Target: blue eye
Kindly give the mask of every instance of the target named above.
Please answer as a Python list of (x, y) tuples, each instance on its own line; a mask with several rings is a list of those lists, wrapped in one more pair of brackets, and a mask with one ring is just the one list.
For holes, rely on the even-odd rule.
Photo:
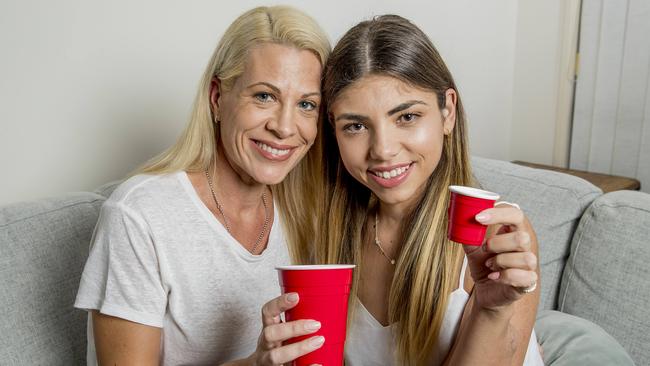
[(273, 96), (269, 93), (263, 92), (261, 92), (254, 95), (254, 97), (259, 101), (265, 103), (269, 102), (273, 100)]
[(344, 126), (343, 130), (348, 133), (354, 134), (362, 132), (362, 131), (367, 128), (361, 123), (352, 123), (345, 126)]
[(316, 103), (309, 101), (302, 101), (298, 104), (300, 108), (306, 111), (311, 111), (317, 109), (317, 107)]

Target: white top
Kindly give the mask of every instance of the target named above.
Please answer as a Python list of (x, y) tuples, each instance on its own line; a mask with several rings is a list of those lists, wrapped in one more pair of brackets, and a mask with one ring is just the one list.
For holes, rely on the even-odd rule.
[[(85, 309), (99, 309), (102, 313), (147, 325), (162, 328), (161, 351), (161, 364), (168, 365), (190, 364), (195, 365), (211, 365), (249, 356), (255, 349), (261, 329), (261, 306), (281, 293), (275, 266), (290, 264), (286, 242), (276, 210), (267, 247), (261, 255), (252, 255), (234, 239), (201, 201), (185, 172), (164, 175), (138, 175), (121, 184), (104, 204), (93, 236), (90, 253), (82, 277), (74, 307)], [(89, 322), (88, 342), (88, 365), (96, 364), (91, 325)]]
[[(355, 315), (351, 322), (347, 337), (345, 349), (346, 366), (388, 366), (397, 365), (396, 351), (392, 333), (393, 325), (384, 326), (375, 319), (364, 306), (359, 299), (355, 298)], [(461, 321), (464, 309), (469, 297), (463, 286), (467, 263), (466, 257), (462, 266), (458, 288), (451, 293), (441, 327), (438, 342), (429, 365), (441, 365), (449, 352), (456, 335), (457, 329)], [(533, 329), (529, 343), (524, 365), (529, 366), (543, 366), (543, 362), (537, 346), (537, 340)]]

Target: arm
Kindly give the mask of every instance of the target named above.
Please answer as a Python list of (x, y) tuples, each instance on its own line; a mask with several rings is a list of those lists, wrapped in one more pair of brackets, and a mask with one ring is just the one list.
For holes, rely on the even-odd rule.
[(530, 224), (521, 211), (512, 207), (484, 210), (490, 216), (483, 224), (496, 224), (485, 245), (477, 249), (465, 247), (466, 252), (475, 286), (464, 312), (454, 345), (448, 356), (445, 364), (452, 365), (521, 365), (525, 357), (529, 339), (533, 329), (539, 296), (539, 289), (527, 294), (520, 290), (529, 286), (539, 278), (539, 268), (537, 264), (538, 247), (535, 234)]
[[(280, 322), (280, 314), (296, 305), (299, 301), (297, 294), (287, 294), (276, 298), (265, 304), (262, 310), (263, 328), (256, 351), (246, 359), (236, 360), (225, 363), (224, 366), (262, 365), (277, 365), (291, 361), (322, 346), (324, 341), (323, 337), (315, 336), (293, 344), (283, 346), (282, 342), (291, 338), (316, 332), (320, 328), (320, 324), (309, 320), (300, 320), (284, 323)], [(92, 315), (93, 327), (98, 365), (159, 365), (161, 334), (161, 329), (102, 314), (93, 310)]]
[(156, 327), (149, 326), (133, 322), (119, 318), (102, 314), (97, 311), (92, 311), (93, 329), (98, 365), (159, 365), (159, 357), (161, 337), (161, 329)]

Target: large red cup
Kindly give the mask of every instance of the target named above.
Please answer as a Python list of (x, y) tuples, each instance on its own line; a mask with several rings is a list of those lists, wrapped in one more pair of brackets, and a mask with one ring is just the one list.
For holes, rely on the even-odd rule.
[(312, 319), (321, 322), (321, 328), (315, 333), (290, 339), (287, 344), (294, 343), (317, 335), (325, 337), (325, 343), (321, 348), (298, 358), (293, 363), (298, 366), (316, 364), (320, 364), (324, 366), (343, 366), (344, 348), (346, 333), (348, 301), (352, 280), (354, 265), (295, 265), (277, 267), (282, 293), (296, 292), (299, 296), (299, 302), (295, 307), (285, 312), (285, 320), (290, 321), (304, 319)]
[(499, 199), (499, 194), (470, 187), (460, 186), (448, 186), (451, 194), (448, 211), (448, 239), (462, 244), (478, 246), (482, 245), (486, 232), (487, 227), (475, 220), (475, 216), (483, 210), (494, 207), (495, 200)]

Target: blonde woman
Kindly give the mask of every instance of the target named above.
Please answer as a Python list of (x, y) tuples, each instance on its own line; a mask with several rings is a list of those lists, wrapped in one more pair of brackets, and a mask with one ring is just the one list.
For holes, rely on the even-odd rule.
[(437, 51), (423, 32), (407, 20), (398, 16), (386, 15), (362, 22), (348, 31), (334, 48), (325, 69), (323, 94), (327, 103), (327, 118), (321, 138), (324, 151), (326, 195), (320, 213), (321, 231), (318, 258), (321, 262), (357, 264), (346, 353), (347, 365), (501, 365), (542, 364), (533, 329), (539, 293), (536, 289), (538, 277), (537, 246), (534, 232), (521, 210), (510, 205), (500, 205), (479, 214), (476, 219), (489, 227), (487, 241), (482, 247), (464, 246), (450, 242), (446, 236), (448, 185), (473, 185), (467, 148), (465, 117), (460, 97), (452, 77)]
[(316, 137), (321, 97), (320, 89), (322, 68), (329, 52), (328, 38), (310, 17), (291, 7), (259, 7), (246, 12), (230, 25), (217, 47), (201, 81), (189, 124), (177, 143), (117, 188), (103, 206), (74, 306), (89, 310), (89, 364), (177, 365), (182, 364), (281, 364), (320, 347), (325, 339), (315, 336), (290, 346), (282, 346), (282, 341), (295, 336), (313, 333), (321, 325), (308, 319), (284, 324), (280, 322), (280, 313), (300, 301), (296, 293), (280, 296), (275, 267), (302, 256), (300, 248), (288, 248), (287, 242), (304, 242), (295, 227), (312, 227), (303, 210), (313, 204), (308, 200), (294, 201), (294, 195), (304, 189), (301, 183), (310, 164), (316, 164), (314, 157), (304, 159)]

